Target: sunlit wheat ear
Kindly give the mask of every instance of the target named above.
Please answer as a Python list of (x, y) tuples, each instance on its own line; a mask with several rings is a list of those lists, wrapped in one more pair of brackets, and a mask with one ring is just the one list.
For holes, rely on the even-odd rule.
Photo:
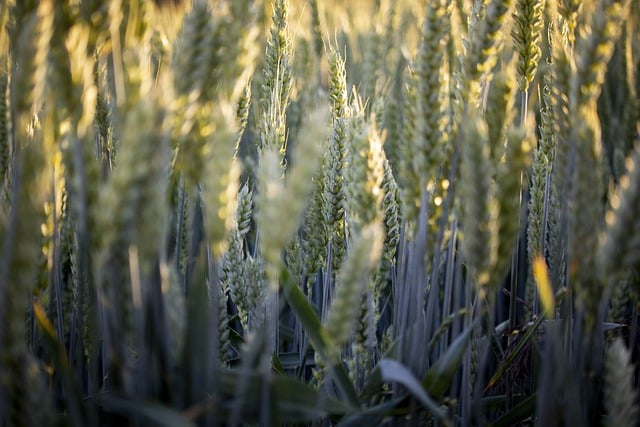
[(193, 91), (200, 92), (204, 90), (203, 86), (206, 82), (214, 51), (212, 47), (211, 39), (213, 32), (211, 21), (211, 12), (207, 2), (203, 0), (196, 0), (184, 20), (181, 32), (176, 42), (175, 55), (172, 66), (174, 70), (175, 87), (178, 95), (187, 95)]
[(65, 99), (65, 103), (69, 105), (72, 123), (77, 124), (77, 136), (84, 139), (89, 133), (93, 126), (93, 121), (95, 117), (96, 107), (97, 87), (95, 86), (93, 72), (94, 60), (88, 50), (90, 33), (87, 27), (80, 25), (74, 25), (69, 31), (65, 43), (69, 58), (72, 87), (66, 89), (75, 95), (79, 93), (80, 99), (73, 102)]
[(332, 50), (329, 55), (329, 92), (332, 116), (333, 120), (348, 117), (349, 111), (345, 65), (344, 59), (342, 57), (336, 50)]
[(349, 149), (349, 166), (347, 176), (347, 204), (348, 222), (350, 233), (357, 234), (362, 227), (371, 222), (380, 215), (381, 205), (384, 196), (382, 189), (384, 174), (384, 163), (386, 159), (383, 148), (385, 135), (379, 132), (372, 117), (371, 123), (365, 124), (354, 138)]
[(286, 149), (286, 137), (285, 133), (286, 117), (286, 111), (289, 104), (292, 86), (292, 69), (293, 53), (291, 35), (288, 29), (288, 0), (277, 0), (273, 6), (272, 24), (265, 54), (265, 61), (260, 82), (259, 113), (258, 121), (259, 135), (258, 147), (261, 151), (266, 147), (274, 147), (281, 151), (283, 156)]
[(629, 0), (621, 1), (607, 0), (602, 2), (601, 9), (593, 13), (590, 27), (586, 37), (580, 39), (576, 44), (577, 64), (577, 73), (572, 83), (572, 88), (576, 96), (575, 103), (580, 104), (591, 102), (597, 98), (601, 91), (601, 87), (604, 82), (607, 65), (614, 51), (615, 43), (621, 34), (624, 20), (629, 8)]
[(511, 32), (516, 50), (518, 55), (517, 68), (517, 80), (520, 90), (527, 91), (536, 74), (538, 63), (541, 57), (541, 34), (543, 27), (543, 9), (545, 4), (545, 0), (517, 0), (514, 16), (514, 27)]
[(571, 135), (571, 141), (575, 148), (575, 157), (568, 203), (568, 275), (576, 294), (578, 306), (585, 311), (585, 318), (588, 330), (592, 325), (598, 313), (599, 302), (603, 294), (604, 288), (598, 279), (597, 262), (597, 252), (592, 249), (598, 246), (598, 237), (603, 225), (604, 207), (600, 200), (605, 191), (603, 176), (603, 167), (601, 155), (600, 126), (594, 110), (583, 107), (577, 116)]
[[(32, 295), (36, 281), (38, 262), (41, 251), (41, 235), (40, 228), (44, 218), (43, 206), (47, 196), (49, 177), (45, 174), (44, 152), (41, 136), (38, 132), (32, 139), (23, 134), (19, 134), (20, 141), (13, 159), (12, 175), (11, 179), (12, 185), (10, 208), (6, 217), (2, 216), (2, 250), (0, 254), (0, 267), (3, 273), (0, 277), (0, 320), (4, 326), (0, 331), (0, 406), (3, 417), (9, 424), (20, 426), (37, 425), (47, 420), (51, 407), (38, 371), (38, 366), (29, 353), (26, 340), (28, 335), (26, 317), (32, 305)], [(33, 410), (34, 407), (40, 407), (37, 401), (42, 401), (42, 412)]]
[(448, 100), (446, 50), (450, 29), (451, 5), (446, 2), (438, 0), (434, 2), (429, 2), (422, 30), (422, 37), (415, 66), (416, 74), (416, 102), (413, 106), (412, 119), (412, 149), (406, 155), (411, 156), (410, 164), (413, 169), (413, 173), (418, 177), (418, 181), (410, 184), (418, 188), (412, 191), (417, 199), (411, 202), (418, 205), (422, 197), (422, 193), (428, 187), (432, 187), (439, 176), (450, 135), (446, 132)]
[(218, 11), (220, 15), (220, 31), (215, 35), (221, 39), (217, 51), (218, 56), (217, 61), (221, 66), (219, 84), (217, 89), (222, 96), (235, 102), (241, 97), (246, 88), (246, 84), (254, 73), (257, 58), (261, 53), (259, 38), (263, 36), (262, 27), (260, 21), (264, 6), (261, 1), (251, 1), (249, 2), (228, 2), (224, 4), (215, 6), (214, 13)]
[(217, 25), (221, 24), (212, 14), (208, 2), (202, 0), (194, 1), (193, 7), (186, 17), (180, 34), (172, 63), (175, 93), (176, 98), (172, 107), (176, 141), (175, 164), (176, 170), (185, 176), (187, 188), (191, 189), (200, 182), (205, 166), (204, 160), (210, 149), (211, 128), (205, 124), (213, 113), (214, 107), (210, 104), (214, 97), (214, 84), (210, 84), (216, 63), (214, 63), (215, 49), (220, 40), (213, 40)]
[[(53, 30), (53, 0), (43, 1), (31, 11), (23, 11), (26, 13), (22, 20), (17, 15), (14, 30), (17, 36), (12, 40), (15, 64), (12, 68), (12, 73), (10, 95), (10, 100), (13, 111), (16, 116), (16, 123), (18, 127), (15, 131), (19, 133), (25, 132), (32, 115), (38, 113), (42, 105), (46, 82), (47, 66), (47, 53)], [(14, 6), (14, 12), (21, 6)]]
[(227, 232), (235, 226), (236, 217), (237, 197), (241, 168), (239, 160), (234, 160), (234, 147), (237, 137), (237, 129), (234, 123), (233, 113), (230, 105), (225, 106), (220, 100), (218, 116), (211, 125), (216, 127), (211, 137), (212, 150), (208, 155), (208, 160), (205, 167), (204, 182), (204, 188), (202, 194), (205, 212), (205, 228), (208, 240), (212, 247), (214, 258), (218, 259), (225, 250)]
[(369, 275), (380, 258), (384, 236), (381, 222), (377, 220), (362, 228), (361, 234), (354, 240), (336, 283), (336, 291), (327, 316), (325, 327), (327, 338), (332, 344), (330, 348), (331, 354), (331, 363), (337, 362), (340, 356), (341, 348), (347, 341), (353, 330), (359, 312), (353, 308), (358, 306), (369, 281)]
[(138, 105), (129, 110), (120, 132), (120, 146), (117, 165), (101, 195), (101, 202), (98, 209), (99, 224), (103, 231), (102, 240), (104, 249), (108, 251), (118, 242), (136, 246), (142, 269), (148, 271), (158, 255), (164, 233), (163, 228), (166, 209), (165, 203), (166, 183), (165, 167), (168, 162), (169, 150), (169, 141), (157, 132), (163, 125), (162, 111), (157, 110), (162, 101), (152, 93), (147, 93)]
[(640, 155), (636, 147), (631, 157), (627, 161), (627, 174), (621, 178), (615, 193), (611, 197), (611, 208), (606, 214), (606, 227), (600, 242), (599, 259), (603, 277), (613, 282), (623, 278), (619, 276), (637, 265), (640, 260), (640, 247), (638, 237), (640, 233), (640, 221), (638, 220), (640, 212)]
[(306, 120), (301, 130), (296, 146), (293, 151), (291, 164), (286, 177), (282, 176), (280, 165), (281, 153), (277, 147), (267, 147), (262, 151), (258, 173), (257, 222), (260, 237), (259, 246), (270, 280), (275, 279), (279, 273), (282, 252), (289, 243), (298, 227), (305, 207), (307, 198), (311, 193), (313, 186), (312, 178), (320, 166), (318, 160), (325, 146), (327, 121), (325, 112), (317, 109)]
[[(475, 285), (482, 289), (490, 285), (491, 269), (496, 259), (497, 242), (495, 240), (496, 234), (498, 208), (495, 201), (494, 186), (492, 182), (493, 170), (490, 155), (490, 149), (487, 139), (487, 125), (481, 117), (472, 114), (466, 116), (462, 130), (459, 200), (462, 216), (463, 232), (462, 249)], [(496, 286), (495, 282), (490, 286)]]
[(618, 427), (635, 426), (637, 422), (638, 408), (638, 392), (633, 388), (634, 366), (631, 360), (631, 352), (626, 348), (622, 339), (616, 339), (609, 347), (606, 352), (605, 373), (605, 381), (604, 402), (607, 414), (603, 419), (603, 422), (606, 427)]
[(261, 89), (260, 100), (260, 104), (263, 111), (268, 110), (271, 101), (272, 93), (277, 90), (276, 102), (280, 111), (286, 111), (286, 107), (289, 101), (290, 92), (292, 83), (292, 41), (290, 32), (288, 26), (288, 13), (289, 5), (287, 0), (277, 0), (273, 3), (272, 24), (270, 30), (270, 36), (267, 42), (265, 57), (265, 66), (263, 70), (263, 75), (264, 81)]
[(466, 96), (473, 102), (478, 102), (479, 90), (478, 84), (488, 76), (497, 62), (503, 39), (505, 24), (509, 15), (515, 0), (490, 0), (486, 7), (486, 12), (483, 19), (478, 25), (477, 30), (469, 34), (470, 39), (468, 42), (469, 45), (465, 59), (465, 75), (467, 82), (467, 92)]

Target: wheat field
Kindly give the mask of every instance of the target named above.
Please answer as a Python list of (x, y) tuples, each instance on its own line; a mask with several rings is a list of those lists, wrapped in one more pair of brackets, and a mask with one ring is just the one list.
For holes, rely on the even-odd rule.
[(640, 3), (634, 0), (388, 0), (341, 2), (333, 0), (2, 0), (0, 43), (0, 426), (361, 426), (497, 426), (638, 426), (638, 356), (640, 347)]

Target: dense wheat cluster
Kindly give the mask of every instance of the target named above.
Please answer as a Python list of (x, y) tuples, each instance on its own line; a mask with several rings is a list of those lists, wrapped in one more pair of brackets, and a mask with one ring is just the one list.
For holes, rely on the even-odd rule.
[(0, 14), (0, 426), (147, 426), (328, 425), (448, 426), (577, 425), (634, 426), (638, 425), (637, 367), (640, 344), (640, 4), (637, 0), (389, 0), (340, 2), (333, 0), (2, 0)]

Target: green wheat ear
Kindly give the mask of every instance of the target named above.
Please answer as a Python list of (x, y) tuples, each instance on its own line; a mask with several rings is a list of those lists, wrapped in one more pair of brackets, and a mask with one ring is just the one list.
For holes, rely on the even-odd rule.
[(621, 339), (616, 339), (609, 347), (606, 352), (605, 373), (605, 407), (607, 411), (607, 416), (603, 418), (603, 422), (606, 427), (618, 427), (635, 426), (637, 422), (638, 408), (637, 397), (637, 392), (633, 387), (634, 366), (631, 361), (631, 354)]
[[(288, 26), (288, 0), (276, 0), (273, 5), (272, 24), (270, 30), (270, 37), (267, 42), (265, 57), (265, 62), (260, 82), (259, 113), (258, 123), (259, 135), (258, 147), (261, 151), (267, 147), (279, 149), (283, 157), (286, 150), (286, 112), (289, 105), (293, 79), (292, 73), (293, 47), (291, 35)], [(284, 163), (284, 158), (280, 159)]]
[(414, 63), (414, 73), (410, 73), (406, 79), (407, 89), (405, 93), (398, 91), (402, 84), (402, 68), (405, 63), (402, 54), (397, 65), (394, 78), (396, 107), (396, 117), (392, 119), (392, 127), (389, 141), (397, 150), (388, 149), (389, 156), (396, 159), (408, 223), (411, 229), (415, 227), (424, 191), (433, 192), (437, 182), (442, 174), (442, 170), (450, 140), (449, 127), (449, 98), (447, 49), (451, 28), (451, 5), (439, 0), (429, 3), (421, 30), (419, 48)]
[(508, 271), (515, 248), (521, 226), (521, 197), (523, 186), (524, 175), (531, 162), (530, 154), (535, 138), (533, 129), (527, 128), (512, 128), (507, 131), (507, 145), (503, 163), (498, 164), (496, 176), (496, 200), (498, 205), (499, 215), (497, 256), (495, 270), (496, 280)]
[[(277, 147), (267, 146), (262, 150), (258, 174), (258, 194), (256, 200), (257, 214), (256, 218), (260, 235), (259, 246), (261, 255), (264, 259), (269, 279), (276, 286), (275, 280), (279, 275), (282, 251), (288, 246), (296, 231), (305, 209), (307, 198), (311, 195), (313, 188), (312, 178), (321, 165), (315, 160), (320, 157), (325, 145), (327, 120), (325, 111), (317, 109), (306, 118), (300, 132), (297, 144), (292, 154), (292, 164), (288, 169), (286, 177), (282, 175), (281, 160), (282, 153)], [(302, 162), (303, 158), (312, 160)], [(289, 218), (285, 222), (282, 218)]]
[(325, 323), (326, 338), (332, 343), (330, 348), (331, 354), (329, 363), (334, 363), (338, 361), (342, 347), (348, 340), (360, 311), (353, 308), (358, 307), (369, 282), (369, 276), (380, 257), (383, 243), (383, 229), (379, 220), (362, 227), (362, 232), (355, 239), (337, 279), (335, 294), (327, 315)]
[(517, 68), (518, 73), (517, 80), (520, 90), (527, 91), (536, 74), (538, 63), (541, 57), (541, 34), (543, 27), (543, 11), (546, 0), (516, 0), (516, 11), (514, 15), (514, 27), (511, 32), (516, 50), (518, 55)]
[(332, 268), (337, 273), (346, 249), (345, 221), (346, 193), (345, 179), (347, 160), (347, 149), (349, 142), (349, 123), (350, 111), (347, 98), (345, 62), (337, 51), (331, 51), (329, 57), (330, 74), (329, 79), (329, 95), (331, 104), (332, 124), (332, 130), (327, 151), (325, 153), (321, 175), (321, 186), (323, 191), (321, 196), (322, 206), (321, 210), (323, 222), (323, 241), (332, 246)]
[(463, 123), (462, 134), (460, 187), (459, 191), (463, 220), (464, 233), (462, 243), (462, 249), (475, 283), (481, 289), (490, 284), (491, 268), (495, 263), (497, 244), (495, 240), (497, 221), (497, 206), (495, 202), (492, 179), (493, 171), (488, 140), (488, 130), (485, 121), (477, 115), (468, 114)]

